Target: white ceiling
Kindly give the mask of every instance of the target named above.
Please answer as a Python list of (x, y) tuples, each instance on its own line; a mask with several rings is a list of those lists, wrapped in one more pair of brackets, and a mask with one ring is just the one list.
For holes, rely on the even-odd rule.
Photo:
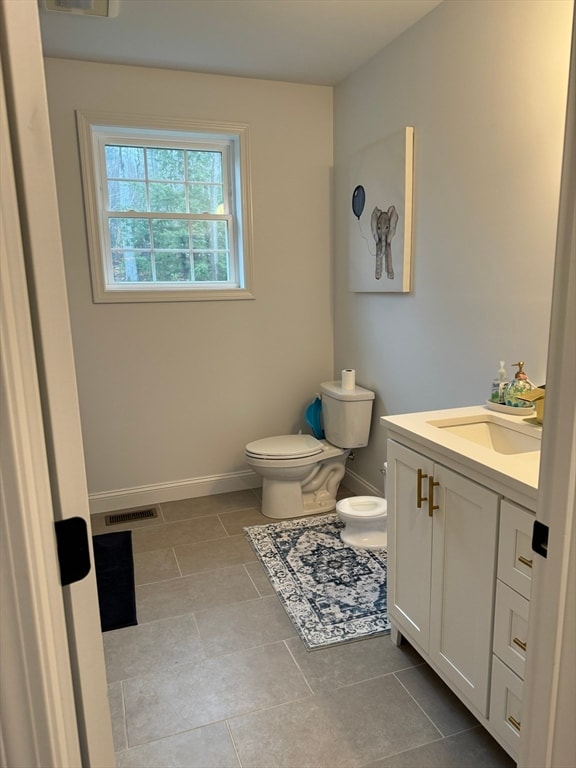
[(209, 73), (334, 86), (434, 8), (442, 0), (119, 0), (119, 15), (114, 18), (102, 18), (45, 10), (43, 0), (39, 0), (43, 45), (46, 56), (178, 69)]

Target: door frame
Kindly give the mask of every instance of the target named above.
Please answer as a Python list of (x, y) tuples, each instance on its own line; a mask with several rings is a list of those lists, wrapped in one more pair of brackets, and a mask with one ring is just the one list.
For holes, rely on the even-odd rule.
[[(34, 441), (35, 452), (19, 455), (19, 464), (7, 470), (6, 487), (21, 490), (20, 511), (12, 497), (2, 519), (18, 528), (23, 538), (12, 554), (15, 567), (12, 596), (15, 606), (26, 593), (26, 577), (37, 601), (29, 606), (38, 648), (46, 644), (48, 657), (71, 677), (75, 715), (71, 716), (68, 698), (45, 699), (32, 672), (36, 661), (48, 675), (50, 664), (42, 658), (25, 658), (20, 681), (27, 682), (32, 700), (38, 693), (39, 721), (46, 724), (46, 739), (79, 744), (80, 762), (73, 753), (33, 764), (60, 766), (74, 765), (108, 768), (115, 763), (104, 657), (94, 568), (83, 580), (61, 588), (56, 557), (54, 522), (78, 516), (84, 519), (90, 532), (89, 506), (57, 199), (38, 10), (37, 3), (18, 0), (0, 0), (0, 22), (2, 74), (5, 91), (9, 144), (4, 150), (13, 163), (14, 195), (11, 201), (19, 219), (6, 238), (3, 257), (10, 266), (24, 271), (24, 283), (2, 285), (10, 306), (28, 315), (28, 327), (24, 328), (24, 317), (5, 318), (13, 344), (2, 352), (3, 374), (20, 369), (23, 381), (35, 383), (35, 393), (15, 392), (9, 406), (16, 420), (5, 426), (8, 446)], [(17, 558), (36, 543), (51, 572), (44, 578), (33, 563)], [(38, 478), (47, 470), (41, 503), (24, 508)], [(54, 609), (53, 632), (44, 636), (39, 620)], [(35, 410), (41, 422), (27, 435), (26, 415)], [(9, 748), (12, 735), (2, 722), (2, 734), (5, 751)], [(14, 249), (16, 227), (21, 248)], [(19, 512), (25, 515), (26, 524), (16, 520)], [(60, 623), (65, 616), (66, 643)], [(36, 430), (44, 429), (41, 442)]]
[(0, 520), (2, 622), (0, 626), (0, 653), (2, 676), (0, 691), (0, 764), (8, 766), (36, 765), (69, 766), (81, 764), (72, 680), (68, 657), (68, 643), (55, 543), (51, 494), (26, 281), (6, 110), (3, 78), (0, 78), (0, 186), (2, 193), (0, 216), (0, 355), (1, 373), (0, 404), (1, 409)]
[(527, 645), (529, 649), (527, 656), (518, 768), (570, 768), (576, 764), (576, 735), (574, 729), (574, 713), (576, 709), (576, 664), (574, 658), (576, 643), (576, 480), (574, 474), (576, 463), (576, 348), (574, 339), (576, 324), (576, 18), (573, 17), (572, 42), (556, 251), (548, 357), (545, 412), (538, 498), (537, 519), (549, 527), (548, 558), (535, 555)]

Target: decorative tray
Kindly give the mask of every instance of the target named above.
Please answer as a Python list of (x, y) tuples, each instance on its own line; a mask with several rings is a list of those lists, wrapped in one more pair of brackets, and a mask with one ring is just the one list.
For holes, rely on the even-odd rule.
[(486, 406), (488, 409), (511, 415), (520, 416), (525, 416), (533, 413), (535, 409), (533, 405), (521, 406), (508, 406), (490, 401), (486, 401)]

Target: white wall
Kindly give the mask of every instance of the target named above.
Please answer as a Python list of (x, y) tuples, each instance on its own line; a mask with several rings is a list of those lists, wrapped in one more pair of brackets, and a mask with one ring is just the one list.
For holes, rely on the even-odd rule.
[[(522, 359), (534, 384), (544, 383), (545, 374), (569, 56), (572, 0), (488, 1), (443, 3), (334, 90), (335, 210), (335, 369), (355, 367), (358, 382), (377, 391), (370, 447), (358, 452), (352, 470), (372, 486), (381, 487), (379, 468), (386, 454), (385, 431), (376, 421), (381, 415), (481, 403), (487, 399), (500, 358), (509, 364)], [(352, 219), (350, 186), (345, 175), (351, 154), (409, 124), (415, 127), (413, 262), (413, 291), (408, 295), (350, 293), (347, 286), (347, 228)]]
[[(239, 484), (247, 468), (242, 458), (246, 442), (261, 437), (295, 431), (303, 424), (303, 410), (318, 389), (318, 383), (332, 377), (333, 355), (331, 204), (332, 132), (332, 89), (144, 68), (50, 59), (45, 61), (63, 239), (89, 487), (93, 511), (228, 489)], [(74, 113), (75, 108), (248, 122), (251, 142), (256, 300), (248, 301), (97, 305), (92, 303)], [(139, 489), (146, 494), (121, 494), (122, 489)]]

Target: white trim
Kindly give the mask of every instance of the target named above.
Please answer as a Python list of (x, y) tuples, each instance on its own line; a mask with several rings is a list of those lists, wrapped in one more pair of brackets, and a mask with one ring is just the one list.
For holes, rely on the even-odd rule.
[[(42, 506), (42, 520), (50, 512), (50, 529), (33, 524), (28, 533), (42, 536), (43, 546), (50, 547), (56, 557), (53, 518), (60, 520), (74, 516), (89, 520), (87, 487), (64, 268), (40, 31), (37, 4), (27, 2), (0, 2), (3, 60), (13, 157), (28, 290), (20, 299), (30, 305), (50, 487), (50, 506)], [(113, 741), (95, 575), (93, 568), (84, 579), (59, 589), (58, 595), (64, 606), (68, 643), (59, 650), (60, 657), (72, 675), (76, 713), (75, 722), (65, 714), (66, 726), (80, 742), (81, 764), (87, 768), (104, 768), (114, 764)], [(56, 760), (47, 760), (33, 765), (66, 765)], [(20, 561), (17, 565), (26, 570), (26, 561)], [(36, 466), (32, 462), (28, 469), (33, 472)], [(14, 761), (13, 765), (27, 764)]]
[(151, 504), (179, 500), (260, 487), (261, 479), (254, 471), (246, 471), (216, 475), (114, 490), (105, 492), (94, 493), (89, 495), (90, 513), (92, 515)]
[(573, 18), (572, 45), (558, 229), (548, 359), (545, 412), (542, 445), (537, 520), (549, 526), (547, 559), (535, 554), (529, 625), (523, 712), (518, 765), (522, 768), (547, 768), (551, 766), (572, 766), (576, 764), (576, 740), (574, 730), (574, 710), (576, 706), (576, 662), (574, 656), (574, 640), (576, 632), (576, 567), (576, 483), (574, 473), (576, 462), (576, 351), (573, 331), (576, 326), (576, 19)]
[(344, 486), (357, 495), (369, 495), (383, 497), (383, 488), (377, 488), (369, 483), (352, 470), (347, 467), (343, 483)]
[[(76, 112), (76, 116), (82, 173), (82, 180), (93, 297), (94, 303), (114, 303), (237, 300), (253, 299), (253, 248), (251, 187), (248, 124), (213, 122), (82, 110)], [(106, 197), (104, 187), (106, 176), (102, 166), (102, 142), (117, 135), (137, 144), (150, 142), (154, 134), (172, 134), (161, 137), (164, 144), (182, 146), (191, 142), (195, 144), (206, 143), (207, 148), (218, 146), (223, 153), (227, 216), (232, 217), (229, 229), (230, 251), (230, 281), (226, 283), (157, 283), (119, 284), (113, 282), (109, 259), (108, 214), (102, 210), (101, 201)]]
[[(251, 470), (145, 485), (89, 494), (90, 514), (93, 515), (147, 505), (236, 491), (261, 487), (262, 481), (260, 476)], [(382, 488), (377, 488), (366, 481), (353, 471), (348, 468), (342, 484), (358, 495), (383, 496)]]
[[(0, 689), (0, 733), (2, 765), (47, 765), (67, 767), (81, 764), (64, 610), (54, 536), (52, 503), (22, 247), (21, 228), (15, 185), (4, 89), (4, 79), (11, 81), (0, 60), (0, 186), (3, 192), (0, 210), (0, 346), (1, 380), (0, 393), (2, 462), (0, 466), (0, 556), (2, 621), (0, 625), (0, 653), (3, 683)], [(0, 7), (3, 24), (11, 8)]]

